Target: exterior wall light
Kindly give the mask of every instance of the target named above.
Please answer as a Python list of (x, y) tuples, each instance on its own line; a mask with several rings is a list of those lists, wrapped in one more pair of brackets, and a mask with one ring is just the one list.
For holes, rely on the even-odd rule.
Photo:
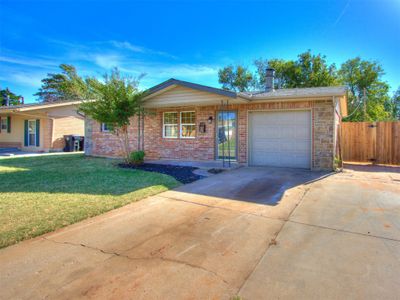
[(211, 115), (208, 119), (208, 124), (212, 124), (213, 120), (213, 118)]

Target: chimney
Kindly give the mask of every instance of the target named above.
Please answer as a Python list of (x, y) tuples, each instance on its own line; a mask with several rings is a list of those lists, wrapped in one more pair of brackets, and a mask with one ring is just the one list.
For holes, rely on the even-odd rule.
[(19, 99), (19, 103), (22, 104), (24, 104), (24, 97), (21, 96)]
[(10, 106), (10, 96), (8, 95), (7, 94), (5, 102), (5, 106)]
[(270, 91), (274, 91), (274, 83), (275, 73), (275, 69), (271, 68), (267, 68), (266, 70), (265, 81), (265, 89), (268, 93)]

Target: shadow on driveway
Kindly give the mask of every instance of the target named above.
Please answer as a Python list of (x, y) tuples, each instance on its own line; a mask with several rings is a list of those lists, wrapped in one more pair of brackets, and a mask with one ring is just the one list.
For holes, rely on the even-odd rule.
[(285, 168), (259, 167), (244, 167), (237, 169), (204, 179), (198, 182), (180, 187), (176, 190), (182, 192), (234, 200), (274, 206), (278, 204), (286, 190), (325, 177), (331, 173), (325, 172), (318, 172), (306, 170)]

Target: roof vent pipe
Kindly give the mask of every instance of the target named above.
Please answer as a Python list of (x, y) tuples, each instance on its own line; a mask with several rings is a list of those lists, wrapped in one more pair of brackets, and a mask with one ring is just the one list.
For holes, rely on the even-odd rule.
[(275, 73), (275, 69), (271, 68), (267, 68), (266, 70), (265, 79), (265, 88), (266, 92), (274, 91), (274, 83)]

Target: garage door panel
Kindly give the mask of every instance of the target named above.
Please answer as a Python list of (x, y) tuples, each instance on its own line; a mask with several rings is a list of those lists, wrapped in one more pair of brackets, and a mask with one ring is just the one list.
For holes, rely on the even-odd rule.
[(269, 152), (270, 155), (262, 155), (262, 153), (259, 153), (259, 155), (256, 155), (254, 161), (253, 165), (259, 165), (276, 166), (276, 161), (274, 159), (278, 153), (276, 152)]
[(294, 142), (296, 141), (290, 140), (292, 141), (282, 142), (280, 146), (280, 150), (287, 152), (293, 152), (301, 150), (301, 149), (298, 148), (298, 143)]
[(305, 153), (308, 155), (311, 155), (311, 148), (310, 143), (312, 142), (307, 140), (307, 144), (303, 143), (296, 143), (294, 147), (294, 150), (298, 152)]
[(261, 140), (262, 139), (280, 138), (282, 134), (281, 133), (278, 127), (263, 127), (266, 129), (262, 131), (258, 131), (254, 133), (254, 138)]
[(294, 129), (294, 138), (296, 139), (305, 140), (309, 140), (310, 134), (309, 130), (297, 129), (298, 128)]
[(264, 165), (288, 167), (303, 168), (310, 168), (311, 154), (311, 120), (310, 111), (283, 111), (279, 112), (249, 112), (249, 147), (250, 165)]

